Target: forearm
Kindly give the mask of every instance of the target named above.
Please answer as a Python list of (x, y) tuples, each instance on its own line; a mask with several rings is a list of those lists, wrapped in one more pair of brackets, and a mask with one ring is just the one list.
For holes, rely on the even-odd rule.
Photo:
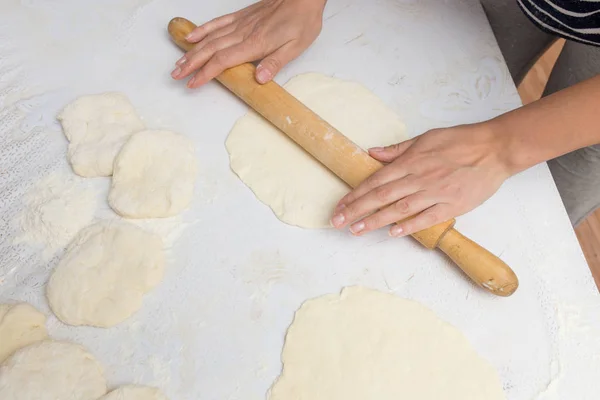
[(500, 156), (507, 165), (508, 172), (512, 175), (544, 161), (552, 159), (577, 149), (600, 143), (600, 75), (590, 79), (523, 107), (500, 116), (486, 123), (497, 138), (499, 145)]

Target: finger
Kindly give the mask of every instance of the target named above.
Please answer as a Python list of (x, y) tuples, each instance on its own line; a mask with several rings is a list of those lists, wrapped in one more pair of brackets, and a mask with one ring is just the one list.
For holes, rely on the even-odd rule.
[(256, 68), (256, 79), (258, 83), (263, 84), (271, 81), (284, 66), (297, 57), (298, 57), (301, 52), (294, 40), (285, 44), (263, 59)]
[(412, 179), (404, 178), (405, 179), (396, 180), (378, 187), (359, 198), (355, 201), (346, 205), (336, 212), (331, 221), (335, 228), (342, 228), (349, 224), (393, 203), (417, 192), (418, 188)]
[(212, 41), (228, 35), (234, 32), (237, 28), (237, 24), (232, 23), (224, 27), (213, 32), (205, 37), (196, 44), (191, 50), (186, 53), (187, 58), (190, 59), (195, 54), (199, 52), (205, 46)]
[(206, 63), (194, 76), (188, 83), (188, 88), (196, 88), (215, 78), (226, 69), (231, 68), (240, 64), (257, 59), (261, 56), (248, 41), (245, 41), (224, 49), (215, 53)]
[(236, 24), (229, 24), (229, 25), (210, 34), (197, 43), (192, 49), (184, 54), (175, 64), (180, 67), (189, 60), (190, 60), (199, 52), (210, 42), (230, 34), (234, 32), (236, 28)]
[(357, 187), (342, 198), (338, 203), (335, 210), (336, 214), (342, 206), (347, 206), (369, 192), (392, 181), (401, 179), (407, 177), (407, 172), (397, 167), (391, 168), (389, 166), (381, 169), (370, 176)]
[(401, 222), (391, 227), (389, 233), (391, 236), (398, 237), (412, 234), (449, 220), (455, 216), (452, 214), (450, 206), (445, 203), (438, 203), (424, 210), (413, 218)]
[(229, 35), (222, 37), (208, 43), (192, 56), (188, 61), (181, 65), (176, 67), (171, 76), (175, 79), (182, 79), (192, 74), (196, 70), (202, 67), (218, 52), (236, 45), (240, 43), (242, 39), (242, 37), (235, 35)]
[(231, 13), (214, 19), (208, 22), (197, 27), (191, 32), (186, 36), (186, 40), (192, 43), (196, 43), (200, 41), (212, 32), (222, 28), (230, 24), (234, 21), (236, 17), (235, 13)]
[(371, 215), (361, 220), (356, 222), (350, 226), (350, 231), (356, 235), (361, 235), (404, 219), (409, 218), (427, 209), (435, 204), (435, 200), (429, 197), (424, 192), (420, 192), (406, 197)]
[(388, 163), (391, 162), (397, 158), (402, 154), (412, 145), (413, 141), (412, 140), (408, 140), (403, 142), (389, 146), (383, 147), (378, 147), (372, 148), (368, 151), (371, 156), (379, 161)]

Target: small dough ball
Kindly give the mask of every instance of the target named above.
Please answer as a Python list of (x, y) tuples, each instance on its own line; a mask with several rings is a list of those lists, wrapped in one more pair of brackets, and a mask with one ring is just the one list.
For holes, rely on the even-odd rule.
[(133, 106), (124, 94), (115, 92), (83, 96), (66, 106), (57, 118), (62, 124), (65, 135), (70, 142), (68, 150), (68, 158), (75, 173), (84, 177), (110, 176), (113, 171), (114, 159), (123, 145), (132, 134), (145, 128)]
[(17, 350), (35, 342), (43, 340), (47, 338), (47, 333), (45, 325), (46, 321), (46, 316), (27, 303), (21, 303), (17, 304), (0, 304), (0, 363)]
[(127, 385), (118, 388), (110, 392), (98, 400), (168, 400), (166, 396), (158, 389), (153, 387), (144, 386)]
[(106, 393), (106, 383), (101, 365), (81, 346), (71, 343), (47, 340), (33, 344), (17, 351), (0, 367), (0, 400), (95, 400)]
[(162, 280), (165, 262), (162, 240), (158, 235), (147, 232), (131, 224), (117, 221), (103, 221), (82, 230), (69, 246), (52, 275), (47, 286), (47, 295), (50, 307), (59, 319), (68, 325), (87, 325), (101, 327), (111, 327), (125, 320), (141, 307), (144, 294), (153, 288)]
[(187, 137), (169, 131), (147, 130), (135, 134), (123, 147), (115, 161), (113, 178), (109, 198), (110, 205), (119, 215), (130, 218), (147, 218), (168, 217), (178, 214), (190, 204), (193, 194), (197, 170), (194, 145)]

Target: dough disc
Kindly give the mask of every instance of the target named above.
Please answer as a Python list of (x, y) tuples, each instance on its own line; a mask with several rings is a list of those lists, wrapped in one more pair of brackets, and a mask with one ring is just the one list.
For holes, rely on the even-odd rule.
[(0, 400), (95, 400), (106, 393), (106, 384), (101, 365), (82, 347), (76, 344), (48, 340), (36, 343), (19, 350), (10, 357), (6, 361), (0, 368)]
[(104, 221), (83, 229), (69, 246), (52, 275), (47, 286), (47, 295), (50, 306), (58, 318), (66, 324), (75, 325), (88, 325), (100, 327), (110, 327), (122, 322), (141, 307), (144, 294), (157, 285), (162, 279), (165, 262), (162, 241), (158, 235), (149, 233), (129, 223)]
[[(286, 223), (306, 228), (323, 228), (330, 227), (329, 221), (335, 205), (349, 190), (348, 186), (280, 131), (255, 112), (251, 111), (236, 122), (227, 139), (226, 144), (232, 169), (253, 192), (258, 199), (270, 207), (279, 219)], [(342, 80), (315, 73), (309, 73), (293, 77), (284, 87), (294, 96), (362, 148), (390, 145), (407, 139), (404, 125), (395, 113), (391, 110), (375, 95), (360, 84)]]
[(75, 173), (84, 177), (110, 176), (113, 171), (113, 163), (116, 156), (125, 142), (133, 133), (145, 129), (133, 106), (124, 94), (116, 92), (110, 92), (101, 94), (83, 96), (68, 105), (57, 118), (63, 127), (65, 135), (69, 141), (68, 158)]
[(46, 320), (46, 316), (27, 303), (21, 303), (19, 304), (0, 304), (0, 363), (17, 350), (30, 344), (47, 338), (47, 333), (45, 325)]
[(366, 399), (389, 400), (407, 399), (414, 400), (500, 400), (505, 399), (500, 381), (494, 368), (476, 353), (465, 337), (455, 328), (440, 319), (431, 311), (417, 303), (375, 290), (358, 287), (344, 288), (341, 295), (328, 295), (306, 301), (295, 314), (294, 320), (287, 333), (282, 355), (283, 371), (270, 390), (269, 400), (362, 400)]
[(111, 188), (109, 195), (109, 205), (120, 215), (130, 218), (154, 218), (174, 216), (182, 211), (188, 206), (192, 199), (197, 171), (194, 144), (187, 138), (174, 132), (166, 131), (145, 130), (136, 134), (124, 145), (115, 162)]

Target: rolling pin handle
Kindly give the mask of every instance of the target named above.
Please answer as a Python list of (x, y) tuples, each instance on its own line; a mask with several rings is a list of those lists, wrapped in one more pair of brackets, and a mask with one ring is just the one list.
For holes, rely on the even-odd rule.
[(447, 231), (439, 240), (437, 247), (449, 257), (476, 283), (483, 288), (496, 295), (506, 297), (510, 296), (517, 290), (519, 283), (517, 276), (511, 268), (498, 257), (452, 228)]

